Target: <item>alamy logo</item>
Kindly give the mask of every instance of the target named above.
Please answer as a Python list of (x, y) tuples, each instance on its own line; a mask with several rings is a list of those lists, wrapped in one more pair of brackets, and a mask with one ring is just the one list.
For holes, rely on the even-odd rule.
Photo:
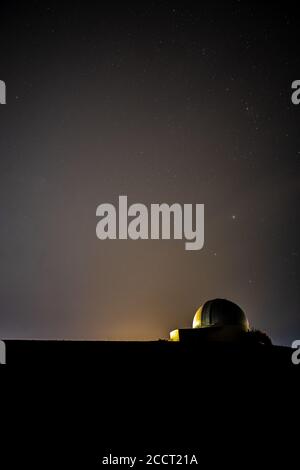
[(293, 91), (291, 98), (293, 104), (295, 105), (299, 105), (300, 103), (300, 80), (297, 80), (293, 81), (291, 88), (296, 91)]
[(140, 239), (144, 240), (149, 239), (155, 240), (162, 239), (171, 239), (171, 232), (174, 239), (185, 239), (185, 250), (199, 250), (203, 248), (204, 242), (204, 204), (196, 204), (193, 211), (193, 204), (185, 204), (173, 203), (170, 207), (167, 203), (157, 204), (150, 204), (150, 211), (144, 204), (136, 203), (128, 207), (127, 200), (127, 195), (119, 196), (119, 205), (117, 210), (113, 204), (106, 203), (100, 204), (96, 210), (96, 216), (101, 217), (96, 227), (96, 235), (100, 240), (113, 239), (127, 239), (136, 240)]
[(6, 347), (5, 342), (0, 340), (0, 364), (6, 364)]
[(4, 81), (0, 80), (0, 104), (6, 104), (6, 86)]
[(293, 340), (292, 347), (294, 349), (296, 349), (293, 353), (291, 358), (294, 365), (299, 365), (300, 363), (300, 340), (295, 340), (294, 342)]

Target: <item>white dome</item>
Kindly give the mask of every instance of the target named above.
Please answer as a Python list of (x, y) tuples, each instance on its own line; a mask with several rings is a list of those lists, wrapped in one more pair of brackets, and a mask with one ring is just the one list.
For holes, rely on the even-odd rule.
[(249, 331), (249, 324), (246, 316), (242, 309), (236, 304), (225, 299), (215, 299), (205, 302), (196, 312), (193, 321), (193, 328), (200, 328), (218, 326), (233, 326), (238, 327), (245, 331)]

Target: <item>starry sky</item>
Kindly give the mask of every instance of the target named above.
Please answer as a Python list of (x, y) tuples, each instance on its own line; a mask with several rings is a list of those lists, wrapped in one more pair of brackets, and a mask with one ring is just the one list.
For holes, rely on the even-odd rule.
[[(300, 78), (299, 21), (291, 2), (250, 2), (204, 2), (109, 2), (109, 6), (80, 1), (10, 2), (1, 6), (1, 26), (0, 79), (6, 82), (8, 104), (0, 106), (0, 205), (1, 209), (0, 242), (0, 334), (2, 338), (163, 339), (175, 327), (190, 327), (196, 307), (210, 298), (226, 297), (240, 304), (247, 314), (252, 326), (267, 332), (277, 344), (289, 344), (300, 335), (300, 276), (299, 255), (300, 219), (298, 207), (300, 184), (300, 107), (291, 103), (291, 82)], [(117, 203), (120, 194), (127, 194), (129, 203), (205, 203), (205, 247), (199, 251), (185, 251), (183, 240), (116, 240), (101, 241), (96, 238), (96, 206), (106, 202)]]

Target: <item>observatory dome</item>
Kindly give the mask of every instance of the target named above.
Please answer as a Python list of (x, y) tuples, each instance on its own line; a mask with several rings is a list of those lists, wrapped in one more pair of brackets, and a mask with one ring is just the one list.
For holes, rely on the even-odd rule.
[(225, 299), (214, 299), (206, 302), (196, 311), (193, 321), (193, 328), (204, 328), (217, 326), (220, 327), (225, 327), (230, 326), (239, 328), (243, 331), (249, 331), (249, 324), (246, 316), (242, 309), (236, 304)]

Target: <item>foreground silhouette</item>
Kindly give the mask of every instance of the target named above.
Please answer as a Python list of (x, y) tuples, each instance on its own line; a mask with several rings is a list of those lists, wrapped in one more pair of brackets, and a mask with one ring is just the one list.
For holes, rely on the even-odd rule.
[(196, 316), (196, 333), (188, 334), (175, 341), (131, 342), (75, 341), (6, 341), (7, 365), (0, 368), (0, 377), (6, 379), (2, 400), (4, 413), (8, 409), (8, 419), (1, 422), (5, 433), (2, 445), (2, 454), (7, 451), (10, 464), (38, 466), (44, 461), (56, 468), (78, 467), (85, 468), (97, 468), (105, 455), (129, 455), (136, 457), (137, 462), (148, 454), (197, 454), (198, 461), (204, 468), (207, 461), (211, 467), (227, 465), (231, 468), (240, 468), (246, 457), (248, 465), (269, 467), (270, 455), (285, 468), (292, 457), (298, 435), (289, 435), (288, 447), (283, 444), (283, 435), (289, 428), (289, 418), (297, 407), (296, 392), (298, 368), (291, 363), (291, 348), (273, 346), (263, 333), (250, 330), (241, 313), (231, 316), (240, 322), (241, 328), (238, 335), (236, 328), (230, 341), (225, 319), (204, 307), (203, 316)]

